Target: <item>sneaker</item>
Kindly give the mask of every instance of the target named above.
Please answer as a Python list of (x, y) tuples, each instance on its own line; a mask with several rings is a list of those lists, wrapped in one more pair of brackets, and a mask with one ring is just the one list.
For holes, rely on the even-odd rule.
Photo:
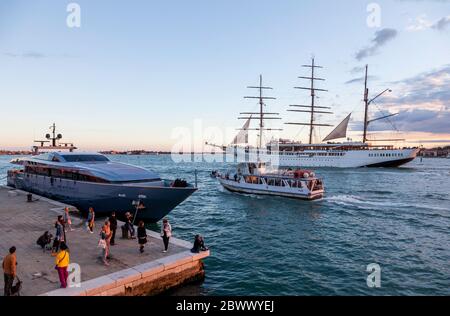
[(88, 231), (92, 234), (95, 232), (92, 231)]
[(163, 250), (163, 253), (167, 253), (167, 250)]

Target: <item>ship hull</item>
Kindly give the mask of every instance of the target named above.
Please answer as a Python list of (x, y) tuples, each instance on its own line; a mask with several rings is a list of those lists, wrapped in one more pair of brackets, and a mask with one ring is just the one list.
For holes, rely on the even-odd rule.
[[(8, 176), (8, 185), (18, 189), (39, 195), (64, 203), (77, 207), (81, 212), (86, 213), (91, 206), (97, 214), (104, 215), (109, 215), (113, 210), (120, 218), (128, 211), (136, 215), (136, 220), (142, 220), (147, 223), (154, 223), (160, 220), (197, 190), (193, 187), (182, 188), (162, 187), (157, 186), (151, 187), (130, 186), (118, 184), (112, 184), (94, 183), (53, 178), (44, 176), (20, 173), (15, 175), (14, 178)], [(134, 205), (136, 201), (141, 201), (145, 207), (136, 211), (136, 206)]]
[(272, 196), (277, 196), (295, 199), (304, 200), (312, 200), (321, 199), (323, 196), (323, 190), (320, 191), (308, 192), (299, 191), (298, 189), (291, 189), (289, 193), (286, 189), (278, 188), (271, 187), (271, 189), (267, 186), (245, 183), (238, 183), (234, 181), (219, 178), (220, 184), (227, 190), (234, 193), (247, 194), (265, 195)]
[(396, 149), (386, 150), (348, 150), (344, 151), (336, 150), (325, 151), (313, 150), (295, 151), (291, 152), (287, 151), (274, 151), (270, 154), (262, 153), (259, 154), (248, 152), (240, 156), (235, 154), (234, 157), (238, 159), (245, 157), (247, 161), (257, 160), (256, 157), (266, 162), (270, 162), (274, 166), (279, 166), (285, 168), (305, 168), (303, 167), (319, 168), (323, 167), (330, 168), (351, 168), (374, 167), (398, 167), (412, 161), (416, 158), (419, 149)]

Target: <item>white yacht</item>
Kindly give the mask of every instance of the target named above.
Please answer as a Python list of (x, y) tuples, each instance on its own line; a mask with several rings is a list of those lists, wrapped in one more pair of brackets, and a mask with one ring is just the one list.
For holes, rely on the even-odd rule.
[(228, 173), (224, 175), (218, 175), (218, 180), (223, 187), (229, 191), (239, 193), (278, 196), (306, 200), (313, 200), (322, 198), (324, 193), (324, 188), (322, 179), (316, 177), (313, 171), (305, 170), (282, 170), (278, 169), (270, 170), (267, 164), (259, 162), (260, 163), (243, 163), (239, 164), (236, 173), (232, 174)]
[[(311, 65), (304, 65), (312, 70), (311, 77), (298, 77), (310, 80), (310, 87), (296, 87), (296, 88), (311, 91), (311, 105), (290, 105), (290, 112), (308, 113), (310, 122), (299, 123), (291, 122), (284, 123), (290, 125), (309, 126), (309, 143), (303, 143), (291, 140), (285, 140), (281, 139), (269, 142), (263, 149), (262, 136), (265, 131), (282, 130), (265, 128), (264, 120), (277, 120), (279, 113), (269, 113), (264, 111), (265, 100), (276, 98), (263, 96), (263, 91), (273, 88), (263, 86), (261, 77), (259, 87), (248, 87), (259, 89), (259, 97), (245, 97), (259, 99), (260, 111), (252, 113), (248, 112), (240, 113), (248, 116), (239, 118), (247, 120), (240, 132), (229, 146), (219, 146), (212, 144), (207, 145), (218, 147), (227, 153), (248, 161), (256, 160), (269, 161), (282, 167), (323, 167), (344, 168), (367, 167), (397, 167), (414, 160), (419, 152), (419, 148), (396, 148), (392, 145), (377, 145), (375, 140), (368, 141), (368, 128), (370, 123), (391, 117), (398, 114), (392, 114), (369, 120), (369, 106), (376, 99), (391, 89), (386, 90), (369, 100), (368, 95), (367, 80), (368, 66), (366, 66), (366, 79), (364, 95), (365, 109), (363, 136), (362, 142), (331, 142), (340, 139), (347, 138), (347, 130), (351, 115), (350, 113), (328, 136), (323, 139), (323, 143), (313, 143), (314, 130), (318, 127), (327, 127), (332, 125), (317, 123), (316, 114), (333, 114), (327, 110), (331, 108), (316, 105), (316, 93), (325, 90), (314, 87), (317, 80), (324, 80), (315, 76), (315, 70), (322, 67), (316, 65), (313, 58)], [(259, 144), (257, 148), (248, 146), (248, 130), (259, 130)], [(259, 120), (259, 128), (250, 128), (251, 120)], [(394, 141), (402, 141), (402, 139), (385, 139), (377, 141), (387, 142)]]

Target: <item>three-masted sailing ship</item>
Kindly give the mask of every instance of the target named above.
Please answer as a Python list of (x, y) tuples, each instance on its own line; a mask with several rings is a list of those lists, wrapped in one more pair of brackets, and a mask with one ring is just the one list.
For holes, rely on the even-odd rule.
[[(259, 89), (260, 93), (259, 97), (245, 97), (259, 99), (260, 111), (252, 113), (248, 112), (240, 113), (250, 115), (250, 117), (240, 117), (247, 120), (242, 129), (230, 145), (221, 147), (228, 152), (243, 147), (247, 153), (256, 152), (261, 160), (273, 160), (273, 155), (277, 157), (277, 164), (282, 167), (333, 167), (342, 168), (365, 167), (398, 167), (415, 159), (419, 150), (418, 148), (396, 148), (392, 145), (376, 145), (374, 140), (368, 142), (368, 128), (370, 123), (391, 117), (398, 114), (392, 114), (369, 120), (369, 108), (373, 101), (390, 90), (385, 90), (373, 98), (369, 100), (369, 89), (367, 84), (368, 72), (368, 65), (365, 72), (364, 104), (365, 108), (363, 138), (361, 142), (347, 141), (347, 135), (348, 125), (351, 118), (351, 113), (340, 123), (319, 143), (313, 143), (315, 128), (333, 126), (328, 124), (324, 124), (317, 121), (317, 114), (332, 114), (329, 107), (316, 104), (317, 94), (328, 90), (318, 88), (316, 82), (326, 80), (316, 76), (317, 70), (323, 67), (316, 64), (314, 57), (311, 64), (301, 66), (312, 70), (309, 77), (302, 76), (298, 78), (308, 80), (311, 84), (307, 87), (294, 87), (298, 89), (309, 91), (311, 96), (311, 104), (293, 104), (289, 106), (289, 112), (304, 113), (309, 114), (309, 122), (286, 122), (287, 125), (305, 126), (309, 127), (309, 143), (281, 139), (269, 142), (264, 148), (265, 155), (262, 151), (262, 139), (264, 131), (277, 130), (265, 128), (264, 121), (278, 119), (279, 113), (268, 113), (264, 111), (264, 100), (276, 98), (263, 96), (263, 90), (268, 90), (273, 88), (263, 86), (261, 75), (259, 87), (248, 87)], [(248, 142), (248, 134), (249, 130), (259, 130), (258, 147), (254, 148), (249, 146), (239, 147)], [(250, 128), (251, 120), (259, 120), (259, 127), (254, 129)], [(382, 142), (395, 141), (400, 141), (400, 139), (391, 139), (387, 140), (377, 140)], [(346, 139), (342, 142), (333, 142), (340, 139)], [(264, 159), (263, 155), (271, 156)]]

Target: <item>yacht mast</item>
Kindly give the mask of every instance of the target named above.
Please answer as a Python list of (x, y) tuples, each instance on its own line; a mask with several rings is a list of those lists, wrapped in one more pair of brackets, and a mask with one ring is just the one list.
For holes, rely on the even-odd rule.
[(364, 144), (367, 140), (368, 120), (368, 113), (369, 101), (368, 97), (369, 93), (369, 90), (367, 86), (368, 82), (368, 65), (366, 65), (365, 70), (365, 79), (364, 98), (365, 108), (364, 125), (363, 138), (363, 142)]
[[(282, 120), (278, 117), (272, 117), (280, 114), (278, 113), (273, 113), (265, 112), (264, 109), (265, 104), (263, 100), (274, 100), (277, 98), (273, 97), (263, 96), (263, 90), (273, 90), (272, 87), (263, 86), (263, 82), (262, 75), (260, 75), (259, 86), (249, 86), (246, 88), (253, 89), (259, 89), (259, 96), (247, 96), (243, 98), (248, 99), (259, 99), (259, 112), (243, 112), (239, 114), (244, 115), (250, 115), (250, 117), (241, 117), (238, 119), (249, 120), (259, 120), (259, 129), (246, 129), (249, 130), (259, 130), (259, 135), (258, 148), (262, 148), (263, 136), (263, 131), (278, 130), (281, 129), (266, 129), (264, 126), (264, 120)], [(268, 118), (266, 115), (274, 115)]]
[(302, 67), (307, 68), (311, 68), (311, 77), (303, 77), (301, 76), (297, 78), (310, 80), (310, 87), (293, 87), (296, 89), (309, 90), (311, 93), (311, 105), (288, 105), (292, 107), (306, 108), (308, 110), (287, 110), (291, 112), (295, 112), (310, 113), (310, 123), (284, 123), (290, 125), (301, 125), (310, 127), (309, 138), (309, 144), (313, 144), (313, 135), (315, 126), (324, 126), (328, 127), (333, 125), (315, 123), (315, 114), (334, 114), (331, 112), (326, 112), (321, 109), (330, 109), (330, 107), (319, 106), (315, 105), (316, 91), (326, 92), (329, 90), (320, 89), (315, 87), (315, 81), (325, 81), (325, 79), (315, 77), (315, 68), (319, 69), (324, 67), (315, 64), (315, 60), (313, 57), (311, 65), (302, 65)]

